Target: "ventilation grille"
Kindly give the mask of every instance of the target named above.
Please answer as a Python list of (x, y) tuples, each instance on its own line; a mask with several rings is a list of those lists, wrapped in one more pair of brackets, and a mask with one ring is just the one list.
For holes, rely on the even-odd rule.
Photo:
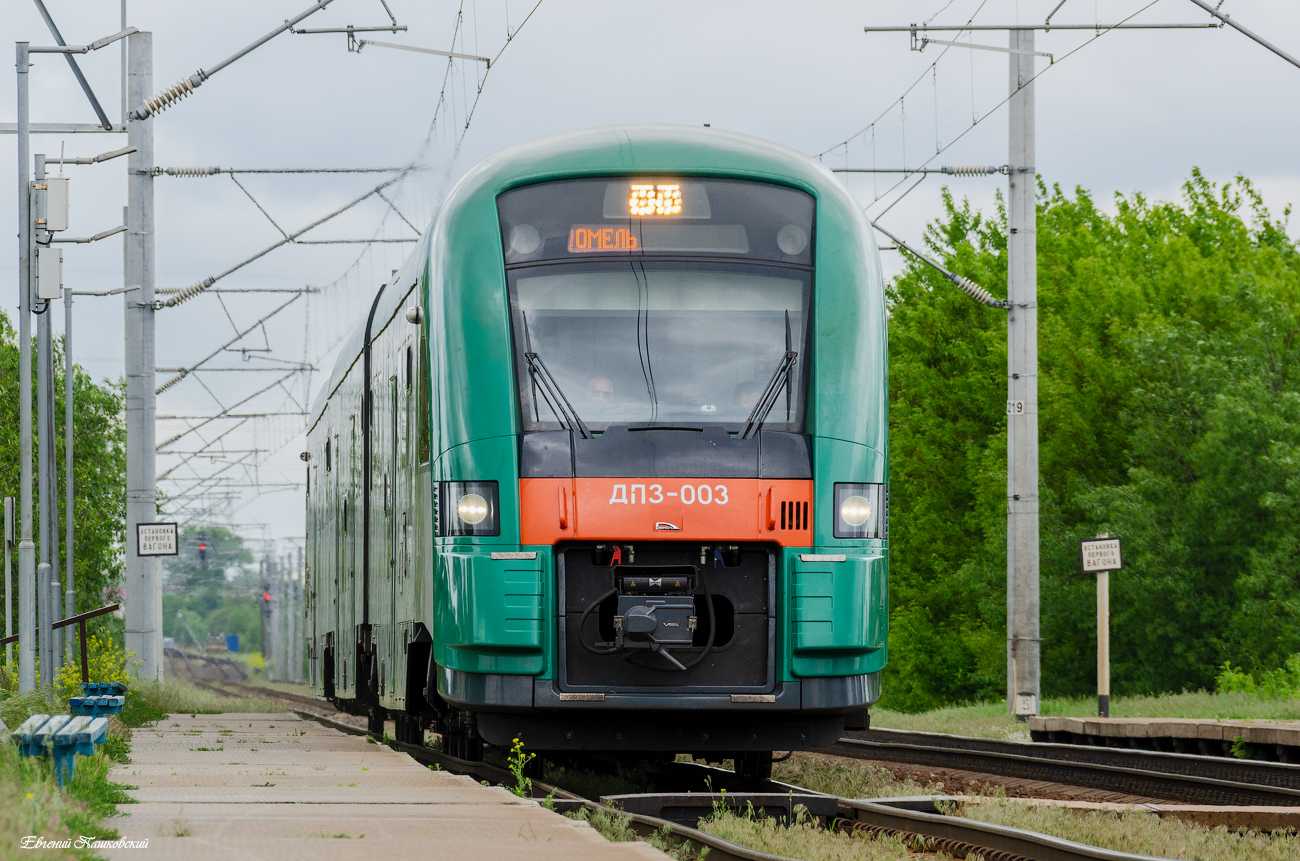
[(782, 501), (780, 508), (780, 530), (803, 530), (808, 528), (808, 502), (792, 502)]

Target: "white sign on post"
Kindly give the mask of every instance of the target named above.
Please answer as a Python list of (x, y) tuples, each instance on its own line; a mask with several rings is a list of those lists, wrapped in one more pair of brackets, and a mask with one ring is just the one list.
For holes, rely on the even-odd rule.
[(137, 524), (137, 556), (179, 556), (178, 527), (176, 522), (166, 523), (143, 523)]
[(1082, 567), (1084, 573), (1121, 570), (1121, 543), (1119, 538), (1101, 538), (1081, 541)]

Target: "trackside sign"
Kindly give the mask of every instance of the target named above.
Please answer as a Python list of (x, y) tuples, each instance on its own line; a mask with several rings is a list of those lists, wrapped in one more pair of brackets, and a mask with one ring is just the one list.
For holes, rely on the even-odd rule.
[(1084, 573), (1121, 570), (1122, 566), (1121, 561), (1121, 542), (1119, 538), (1100, 538), (1081, 541), (1082, 569)]
[(169, 523), (137, 523), (137, 555), (142, 557), (149, 556), (174, 556), (179, 555), (178, 530), (177, 523), (173, 522)]

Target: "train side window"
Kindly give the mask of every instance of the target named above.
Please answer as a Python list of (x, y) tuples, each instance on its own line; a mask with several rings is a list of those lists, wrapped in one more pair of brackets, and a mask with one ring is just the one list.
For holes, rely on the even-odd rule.
[(405, 352), (405, 386), (408, 392), (412, 389), (412, 347), (408, 345)]
[(427, 341), (423, 336), (420, 340), (420, 349), (418, 371), (419, 379), (416, 399), (418, 412), (418, 461), (422, 464), (428, 463), (430, 459), (431, 436), (430, 393), (430, 384), (427, 376), (429, 364)]
[(331, 471), (332, 467), (331, 444), (329, 439), (327, 439), (325, 449), (325, 466), (327, 472)]

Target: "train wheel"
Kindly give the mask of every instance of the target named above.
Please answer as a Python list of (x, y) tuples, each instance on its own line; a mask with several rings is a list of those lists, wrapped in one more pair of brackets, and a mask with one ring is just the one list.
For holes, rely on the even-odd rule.
[(772, 773), (773, 755), (771, 751), (754, 751), (740, 754), (735, 760), (735, 769), (737, 774), (746, 779), (757, 781), (770, 779)]
[(469, 761), (479, 761), (483, 760), (484, 743), (477, 731), (476, 720), (472, 713), (458, 711), (449, 717), (442, 735), (444, 752), (452, 756)]
[(401, 713), (394, 715), (395, 727), (395, 737), (397, 741), (417, 745), (422, 745), (424, 741), (424, 721), (420, 716)]
[(382, 739), (385, 731), (385, 712), (383, 708), (374, 707), (369, 710), (367, 714), (367, 732), (377, 738)]

